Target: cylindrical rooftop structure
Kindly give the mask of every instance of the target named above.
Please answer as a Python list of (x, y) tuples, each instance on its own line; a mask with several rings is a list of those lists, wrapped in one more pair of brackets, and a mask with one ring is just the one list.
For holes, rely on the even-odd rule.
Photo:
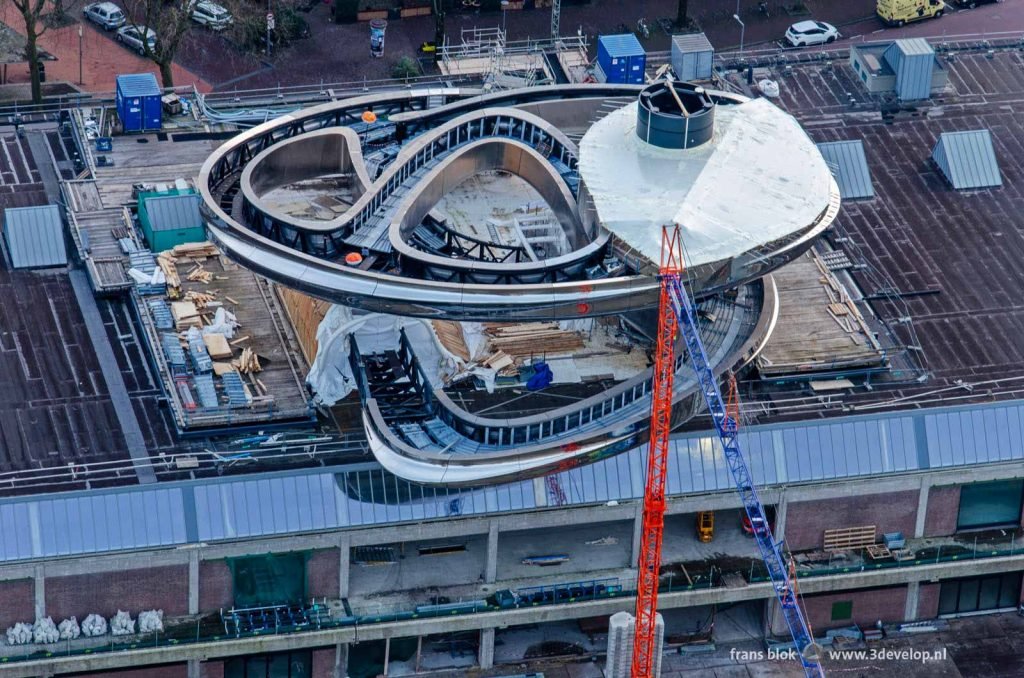
[(659, 81), (642, 90), (638, 98), (636, 135), (645, 142), (662, 148), (685, 149), (696, 147), (710, 140), (714, 132), (715, 104), (702, 87), (688, 83)]

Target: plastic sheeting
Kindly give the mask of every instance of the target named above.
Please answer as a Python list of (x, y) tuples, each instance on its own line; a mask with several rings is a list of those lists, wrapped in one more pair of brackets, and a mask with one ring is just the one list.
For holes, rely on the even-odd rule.
[(136, 621), (132, 619), (129, 612), (118, 610), (115, 616), (111, 618), (109, 626), (111, 634), (115, 636), (124, 635), (131, 635), (135, 633)]
[(91, 637), (106, 635), (108, 626), (105, 618), (97, 614), (89, 614), (83, 621), (81, 625), (81, 631), (84, 636)]
[(580, 172), (590, 193), (602, 224), (653, 262), (660, 262), (662, 225), (679, 223), (690, 266), (728, 259), (812, 225), (829, 204), (832, 176), (816, 146), (793, 117), (763, 98), (732, 105), (719, 105), (716, 109), (716, 128), (711, 142), (688, 150), (662, 149), (645, 143), (636, 136), (636, 103), (611, 113), (591, 127), (580, 142)]
[(400, 339), (400, 331), (404, 329), (431, 384), (438, 385), (449, 375), (454, 374), (460, 361), (441, 345), (428, 321), (381, 314), (355, 314), (347, 307), (334, 305), (327, 312), (317, 331), (318, 350), (306, 382), (312, 389), (319, 404), (330, 406), (344, 398), (355, 389), (356, 385), (349, 361), (349, 337), (354, 336), (362, 351), (379, 351), (398, 348)]

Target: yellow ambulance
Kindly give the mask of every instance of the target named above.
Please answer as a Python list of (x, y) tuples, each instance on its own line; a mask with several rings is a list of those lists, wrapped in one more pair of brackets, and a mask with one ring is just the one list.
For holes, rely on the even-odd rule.
[(886, 25), (899, 27), (911, 22), (931, 18), (936, 18), (942, 16), (946, 8), (945, 3), (941, 0), (878, 0), (876, 10), (879, 17)]

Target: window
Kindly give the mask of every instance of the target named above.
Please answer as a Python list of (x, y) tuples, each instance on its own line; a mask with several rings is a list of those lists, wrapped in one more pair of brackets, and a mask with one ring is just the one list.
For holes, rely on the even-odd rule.
[(293, 651), (278, 653), (235, 658), (224, 662), (224, 678), (311, 678), (311, 651)]
[(832, 604), (831, 613), (831, 621), (840, 621), (852, 619), (852, 611), (853, 601), (839, 601)]
[(958, 530), (1009, 525), (1016, 525), (1020, 524), (1022, 501), (1024, 497), (1024, 480), (1008, 480), (968, 484), (961, 487), (960, 503), (957, 526)]
[(942, 582), (940, 590), (939, 615), (957, 614), (1017, 607), (1020, 599), (1022, 576), (1022, 572), (1011, 572), (1003, 574), (953, 580)]
[(229, 561), (233, 573), (234, 595), (234, 606), (239, 608), (281, 604), (298, 603), (305, 600), (306, 579), (305, 567), (306, 553), (289, 553), (239, 558)]

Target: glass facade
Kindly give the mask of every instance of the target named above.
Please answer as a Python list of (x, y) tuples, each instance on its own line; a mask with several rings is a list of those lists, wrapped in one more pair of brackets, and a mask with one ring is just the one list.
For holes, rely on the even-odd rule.
[(1022, 504), (1024, 497), (1024, 479), (1019, 480), (998, 481), (968, 484), (961, 487), (960, 503), (957, 526), (958, 530), (1020, 524)]
[(225, 662), (224, 669), (224, 678), (311, 678), (312, 655), (310, 651), (306, 650), (242, 657), (231, 659)]
[(1001, 574), (953, 580), (942, 582), (940, 590), (939, 615), (966, 613), (1017, 607), (1020, 601), (1022, 580), (1021, 571)]

